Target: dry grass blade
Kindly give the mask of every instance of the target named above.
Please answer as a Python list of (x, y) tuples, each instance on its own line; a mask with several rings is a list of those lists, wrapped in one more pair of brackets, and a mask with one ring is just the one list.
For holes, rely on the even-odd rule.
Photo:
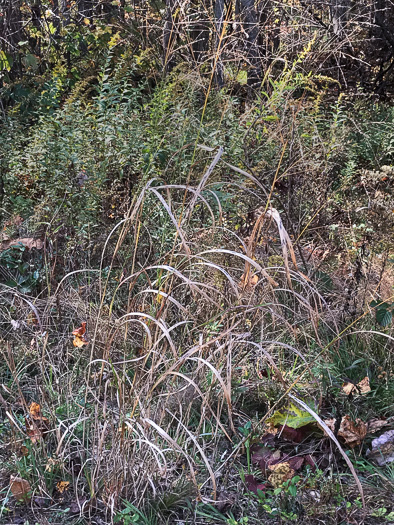
[[(290, 288), (292, 288), (288, 257), (288, 252), (290, 252), (291, 258), (297, 270), (297, 264), (292, 244), (289, 236), (283, 225), (279, 212), (275, 208), (270, 208), (266, 210), (261, 208), (260, 213), (257, 218), (252, 232), (249, 239), (247, 255), (252, 259), (255, 251), (255, 246), (266, 218), (267, 217), (273, 219), (277, 226), (280, 238), (283, 257), (286, 273), (288, 283)], [(245, 276), (249, 275), (250, 269), (250, 264), (248, 261), (245, 265), (245, 270), (244, 274)]]
[(182, 231), (178, 224), (179, 221), (176, 219), (171, 210), (168, 204), (163, 197), (157, 190), (153, 188), (149, 188), (149, 191), (155, 194), (167, 212), (170, 218), (173, 223), (180, 238), (185, 251), (187, 255), (190, 255), (190, 250), (183, 235)]
[(213, 471), (209, 461), (204, 452), (202, 448), (195, 437), (183, 423), (180, 419), (179, 419), (167, 409), (167, 411), (179, 424), (184, 430), (193, 442), (200, 454), (206, 466), (210, 476), (212, 482), (213, 500), (215, 501), (217, 498), (217, 488), (215, 475)]
[(210, 253), (215, 254), (226, 254), (233, 255), (242, 259), (246, 261), (245, 268), (246, 265), (253, 266), (257, 270), (262, 273), (262, 274), (268, 281), (273, 287), (278, 286), (278, 283), (273, 279), (271, 277), (262, 266), (255, 261), (247, 255), (237, 252), (233, 250), (223, 249), (218, 248), (218, 249), (207, 250), (199, 253), (197, 256), (201, 256)]
[(186, 211), (184, 216), (183, 223), (188, 221), (193, 211), (198, 197), (202, 191), (209, 177), (212, 173), (215, 167), (219, 161), (224, 151), (222, 147), (219, 147), (218, 151), (215, 157), (205, 173), (202, 178), (197, 188), (195, 193), (192, 198)]

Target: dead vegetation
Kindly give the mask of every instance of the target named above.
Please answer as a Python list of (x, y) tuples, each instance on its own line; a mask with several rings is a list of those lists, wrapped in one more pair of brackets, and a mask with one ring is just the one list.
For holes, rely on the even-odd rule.
[[(367, 399), (392, 378), (392, 360), (388, 352), (379, 363), (385, 370), (384, 382), (378, 379), (375, 369), (368, 368), (370, 377), (341, 385), (346, 369), (346, 347), (355, 333), (359, 344), (377, 344), (384, 356), (394, 338), (373, 328), (357, 330), (357, 321), (340, 327), (340, 304), (317, 287), (313, 262), (303, 269), (278, 211), (267, 202), (258, 211), (248, 239), (224, 227), (222, 214), (214, 212), (202, 192), (218, 160), (218, 154), (197, 187), (156, 185), (150, 180), (133, 202), (125, 218), (115, 225), (104, 243), (98, 268), (82, 268), (65, 275), (46, 298), (31, 297), (1, 285), (2, 356), (3, 456), (6, 492), (1, 519), (27, 513), (39, 521), (51, 514), (54, 502), (61, 523), (176, 523), (246, 523), (245, 516), (252, 523), (301, 520), (315, 524), (320, 519), (315, 503), (342, 501), (335, 512), (328, 512), (326, 522), (338, 523), (338, 517), (360, 523), (372, 512), (367, 501), (372, 497), (360, 465), (365, 461), (365, 444), (372, 431), (372, 408)], [(163, 209), (163, 221), (168, 221), (173, 246), (156, 262), (143, 264), (135, 254), (150, 252), (154, 232), (143, 207), (152, 195)], [(392, 425), (389, 406), (379, 408), (380, 424), (375, 422), (374, 431)], [(212, 220), (209, 229), (202, 230), (194, 216), (204, 206)], [(263, 242), (282, 264), (268, 265), (273, 255), (258, 257), (256, 248)], [(336, 360), (345, 361), (339, 374), (329, 370)], [(384, 479), (378, 469), (367, 471), (380, 482)], [(329, 397), (336, 398), (334, 413)], [(392, 478), (384, 489), (394, 488)]]

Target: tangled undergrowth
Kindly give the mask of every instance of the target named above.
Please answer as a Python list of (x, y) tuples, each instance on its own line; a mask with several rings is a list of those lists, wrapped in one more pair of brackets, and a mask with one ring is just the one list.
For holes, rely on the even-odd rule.
[(56, 76), (45, 80), (34, 110), (23, 100), (10, 109), (1, 124), (0, 344), (1, 492), (0, 521), (6, 523), (143, 524), (378, 523), (393, 521), (394, 464), (388, 460), (392, 450), (394, 377), (392, 348), (393, 280), (393, 110), (389, 105), (331, 96), (328, 79), (307, 76), (302, 65), (311, 49), (307, 48), (299, 59), (265, 81), (253, 102), (227, 89), (211, 92), (207, 80), (179, 66), (153, 88), (141, 73), (141, 62), (126, 52), (115, 61), (111, 51), (99, 76), (83, 78), (66, 96)]
[[(394, 384), (390, 329), (377, 328), (370, 308), (344, 324), (342, 291), (317, 274), (319, 265), (302, 249), (296, 251), (279, 212), (257, 179), (243, 170), (244, 184), (224, 182), (220, 188), (241, 205), (256, 204), (247, 226), (239, 228), (222, 207), (215, 171), (221, 166), (223, 150), (204, 149), (206, 168), (198, 185), (162, 183), (151, 178), (133, 198), (123, 219), (116, 222), (97, 253), (97, 265), (78, 267), (56, 281), (56, 259), (47, 275), (47, 294), (34, 296), (2, 283), (0, 300), (2, 329), (1, 402), (5, 415), (1, 431), (5, 437), (1, 472), (3, 489), (2, 520), (24, 519), (29, 522), (154, 524), (169, 523), (280, 523), (292, 522), (359, 523), (367, 517), (372, 524), (391, 516), (390, 499), (394, 485), (393, 471), (389, 464), (377, 467), (364, 454), (373, 431), (370, 422), (377, 417), (387, 429), (391, 425)], [(339, 427), (344, 417), (370, 425), (363, 436), (357, 435), (350, 448)], [(366, 375), (370, 389), (365, 396), (359, 392), (343, 393), (343, 381), (359, 382)], [(329, 419), (336, 421), (330, 431)]]

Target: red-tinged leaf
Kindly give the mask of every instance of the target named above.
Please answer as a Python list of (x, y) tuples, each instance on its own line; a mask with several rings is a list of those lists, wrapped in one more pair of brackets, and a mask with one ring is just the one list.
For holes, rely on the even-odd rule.
[(80, 327), (74, 330), (73, 329), (72, 335), (76, 336), (81, 337), (85, 334), (86, 330), (86, 322), (82, 322)]
[(300, 456), (295, 457), (291, 458), (287, 461), (290, 467), (295, 471), (299, 471), (302, 467), (304, 463), (304, 457)]
[(265, 491), (267, 488), (267, 484), (263, 483), (259, 483), (253, 475), (247, 474), (249, 475), (245, 475), (245, 482), (248, 489), (252, 492), (256, 494), (258, 490)]
[(253, 452), (251, 460), (254, 464), (258, 465), (263, 475), (265, 475), (268, 467), (272, 465), (281, 461), (282, 453), (278, 450), (274, 450), (267, 448), (269, 447), (261, 446)]
[(313, 457), (312, 455), (307, 455), (303, 457), (306, 465), (307, 463), (311, 468), (313, 473), (316, 470), (317, 466), (316, 462)]
[(296, 429), (292, 428), (287, 425), (284, 425), (278, 428), (278, 435), (282, 438), (288, 441), (295, 443), (300, 443), (305, 440), (310, 431), (309, 425), (304, 426)]

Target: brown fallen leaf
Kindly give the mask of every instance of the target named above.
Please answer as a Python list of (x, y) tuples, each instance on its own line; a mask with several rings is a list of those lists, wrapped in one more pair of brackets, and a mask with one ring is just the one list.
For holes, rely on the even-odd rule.
[(20, 448), (19, 452), (22, 457), (24, 457), (28, 455), (29, 453), (29, 449), (24, 445), (23, 444)]
[(25, 418), (26, 432), (29, 437), (34, 444), (43, 437), (44, 433), (48, 431), (48, 419), (42, 415), (41, 408), (39, 404), (35, 402), (32, 402), (29, 407), (29, 418)]
[(367, 429), (368, 433), (375, 433), (388, 424), (387, 420), (383, 419), (373, 419), (367, 422)]
[(29, 482), (19, 477), (14, 476), (10, 475), (10, 488), (11, 492), (17, 501), (20, 501), (26, 503), (30, 501), (31, 497), (31, 487)]
[(357, 391), (356, 385), (350, 382), (347, 382), (342, 384), (342, 388), (343, 392), (347, 395), (349, 395), (355, 391)]
[(30, 250), (33, 248), (35, 248), (39, 250), (43, 248), (44, 244), (44, 243), (41, 239), (27, 238), (17, 238), (19, 239), (8, 240), (4, 240), (0, 245), (0, 251), (2, 251), (14, 246), (21, 244)]
[(60, 465), (60, 460), (55, 458), (49, 458), (45, 468), (46, 473), (47, 472), (53, 472), (55, 468), (59, 465)]
[[(353, 448), (361, 443), (364, 439), (366, 435), (367, 431), (367, 425), (362, 420), (358, 418), (354, 421), (350, 418), (351, 417), (347, 415), (342, 418), (338, 432), (338, 436), (348, 445)], [(336, 423), (336, 419), (330, 419), (324, 421), (331, 430), (335, 432)]]
[(365, 378), (360, 381), (357, 385), (349, 381), (344, 383), (342, 387), (343, 392), (347, 395), (354, 394), (359, 394), (364, 395), (370, 392), (371, 391), (369, 379), (367, 375)]
[(86, 322), (82, 322), (80, 327), (78, 328), (73, 330), (72, 335), (81, 337), (82, 336), (85, 334), (86, 330)]
[(359, 391), (361, 395), (364, 395), (370, 392), (371, 390), (370, 386), (370, 382), (368, 376), (365, 377), (365, 378), (360, 381), (357, 385)]
[(26, 419), (25, 421), (26, 429), (26, 433), (29, 437), (32, 443), (37, 443), (43, 436), (43, 432), (35, 422), (30, 422), (30, 421)]
[(241, 280), (240, 285), (243, 290), (252, 288), (252, 287), (256, 286), (259, 280), (258, 276), (256, 274), (252, 275), (250, 271), (245, 273), (241, 276)]

